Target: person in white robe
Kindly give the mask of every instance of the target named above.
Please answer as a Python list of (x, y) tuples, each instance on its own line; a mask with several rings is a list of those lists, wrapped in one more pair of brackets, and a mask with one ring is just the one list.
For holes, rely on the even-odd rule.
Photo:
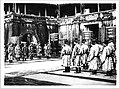
[(98, 63), (98, 65), (97, 69), (100, 70), (102, 69), (101, 63), (102, 64), (101, 60), (101, 56), (104, 48), (105, 46), (101, 43), (98, 44), (99, 49), (98, 60), (97, 65)]
[(114, 69), (115, 57), (115, 51), (114, 44), (110, 42), (111, 43), (107, 43), (109, 44), (105, 47), (101, 56), (102, 66), (102, 70), (106, 72), (106, 75), (112, 75), (112, 70)]
[(73, 62), (73, 66), (76, 68), (76, 72), (74, 73), (81, 73), (81, 56), (82, 54), (81, 45), (78, 41), (77, 39), (75, 42), (75, 45), (73, 49), (72, 54), (71, 61)]
[(14, 48), (13, 44), (10, 44), (8, 47), (8, 59), (10, 63), (12, 63), (14, 59)]
[(67, 40), (65, 40), (65, 43), (61, 51), (62, 58), (63, 66), (64, 68), (65, 66), (65, 70), (62, 72), (70, 72), (71, 60), (70, 61), (71, 57), (72, 50), (71, 47), (67, 44), (69, 44)]
[(17, 44), (15, 48), (15, 57), (17, 61), (19, 61), (21, 57), (21, 49), (19, 44)]
[(89, 65), (89, 70), (93, 71), (92, 72), (92, 74), (96, 74), (97, 72), (98, 65), (99, 51), (99, 47), (97, 43), (95, 42), (93, 42), (93, 44), (90, 50), (89, 57), (88, 55), (87, 61)]
[(36, 47), (37, 47), (37, 56), (40, 60), (42, 55), (41, 51), (42, 53), (42, 48), (40, 43), (38, 43)]
[(89, 51), (88, 43), (84, 41), (83, 42), (83, 43), (81, 47), (81, 55), (82, 53), (81, 60), (83, 69), (87, 69), (87, 59)]

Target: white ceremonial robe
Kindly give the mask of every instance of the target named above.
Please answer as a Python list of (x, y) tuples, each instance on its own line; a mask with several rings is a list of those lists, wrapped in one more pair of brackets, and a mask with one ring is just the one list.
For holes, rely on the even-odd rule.
[(99, 48), (98, 44), (96, 44), (92, 46), (90, 50), (89, 56), (87, 60), (89, 63), (89, 69), (96, 70), (97, 70), (98, 65), (97, 67), (98, 58), (97, 57), (99, 52)]
[(74, 47), (72, 54), (72, 56), (71, 60), (75, 60), (73, 62), (73, 66), (77, 67), (81, 65), (81, 53), (82, 55), (81, 45), (80, 44), (76, 44)]
[(88, 45), (83, 44), (81, 47), (82, 54), (81, 59), (83, 64), (85, 64), (87, 60), (87, 54), (89, 49)]
[(103, 64), (102, 66), (102, 70), (105, 71), (111, 71), (109, 70), (113, 69), (113, 64), (112, 57), (110, 57), (110, 56), (112, 52), (112, 48), (110, 46), (106, 46), (103, 51), (103, 52), (101, 56), (101, 60)]
[(71, 57), (71, 55), (70, 55), (72, 51), (71, 47), (69, 45), (65, 45), (61, 51), (62, 56), (63, 54), (62, 58), (63, 66), (66, 67), (70, 67), (71, 63), (71, 59), (70, 61)]
[(9, 46), (8, 49), (8, 60), (13, 60), (14, 52), (14, 47), (13, 46)]
[(16, 58), (20, 58), (21, 54), (21, 51), (20, 46), (16, 46), (15, 49), (15, 56)]
[(115, 51), (114, 43), (112, 42), (111, 41), (108, 45), (110, 48), (111, 46), (112, 51)]

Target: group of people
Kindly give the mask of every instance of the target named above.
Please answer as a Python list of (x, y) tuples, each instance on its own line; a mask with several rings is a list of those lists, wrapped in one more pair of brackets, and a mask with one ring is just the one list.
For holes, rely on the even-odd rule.
[(37, 56), (37, 57), (41, 58), (42, 53), (40, 52), (42, 51), (40, 43), (39, 43), (36, 45), (31, 43), (28, 47), (27, 43), (19, 44), (20, 43), (16, 44), (10, 43), (5, 49), (5, 62), (7, 59), (10, 63), (14, 61), (15, 60), (20, 61), (21, 60), (26, 61), (27, 58), (31, 59), (32, 61), (33, 57)]
[(104, 71), (106, 74), (107, 75), (112, 75), (112, 71), (116, 69), (116, 56), (114, 55), (116, 55), (115, 51), (116, 53), (114, 42), (113, 44), (112, 40), (105, 41), (104, 43), (100, 43), (96, 40), (93, 40), (91, 44), (85, 40), (84, 40), (81, 42), (77, 40), (75, 40), (73, 49), (71, 46), (70, 46), (68, 41), (66, 40), (65, 39), (65, 43), (61, 51), (62, 63), (63, 61), (62, 66), (66, 67), (65, 68), (64, 72), (70, 72), (70, 68), (73, 67), (75, 67), (76, 71), (75, 73), (81, 73), (81, 70), (90, 70), (92, 74), (96, 74), (98, 70)]
[[(88, 41), (84, 40), (81, 42), (77, 40), (74, 41), (74, 47), (71, 47), (68, 41), (69, 40), (65, 40), (65, 43), (62, 48), (61, 52), (62, 64), (65, 68), (64, 72), (70, 72), (71, 67), (75, 67), (76, 71), (76, 73), (81, 73), (81, 70), (90, 70), (92, 74), (96, 74), (98, 70), (100, 70), (105, 71), (107, 75), (111, 75), (113, 70), (116, 70), (116, 51), (115, 45), (112, 40), (105, 41), (104, 43), (100, 43), (96, 41), (98, 40), (93, 40), (91, 44)], [(14, 60), (20, 61), (22, 59), (24, 62), (28, 58), (32, 60), (35, 56), (39, 58), (41, 58), (41, 56), (43, 56), (41, 44), (39, 42), (37, 45), (30, 43), (32, 44), (28, 45), (25, 42), (23, 45), (19, 44), (11, 44), (13, 43), (9, 44), (5, 51), (5, 59), (9, 60), (10, 64)], [(51, 49), (51, 45), (49, 44), (47, 45), (45, 45), (43, 49), (44, 49), (44, 54), (47, 58), (51, 57), (50, 53)]]

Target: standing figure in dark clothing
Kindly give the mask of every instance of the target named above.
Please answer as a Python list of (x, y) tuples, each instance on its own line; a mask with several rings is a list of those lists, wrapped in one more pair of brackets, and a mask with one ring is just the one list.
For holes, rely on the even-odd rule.
[(23, 48), (22, 48), (23, 60), (24, 61), (26, 61), (28, 54), (27, 56), (28, 50), (27, 45), (25, 43)]

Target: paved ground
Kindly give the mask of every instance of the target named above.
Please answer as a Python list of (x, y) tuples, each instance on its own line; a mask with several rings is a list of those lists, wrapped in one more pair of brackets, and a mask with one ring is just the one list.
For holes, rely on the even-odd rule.
[(48, 71), (55, 70), (63, 68), (62, 66), (61, 68), (61, 59), (55, 58), (49, 59), (43, 58), (38, 60), (36, 59), (35, 59), (31, 61), (32, 60), (22, 61), (16, 62), (16, 61), (13, 63), (5, 63), (5, 75), (6, 73), (19, 72), (34, 71), (35, 73), (35, 71), (39, 72), (43, 72)]
[(96, 75), (91, 75), (91, 73), (87, 71), (88, 72), (82, 71), (82, 73), (77, 73), (79, 74), (74, 73), (75, 71), (73, 70), (69, 73), (63, 73), (63, 67), (61, 65), (62, 62), (61, 59), (57, 58), (46, 59), (44, 58), (42, 59), (35, 59), (31, 61), (32, 60), (28, 60), (24, 62), (22, 61), (11, 63), (11, 64), (6, 62), (5, 65), (5, 75), (4, 82), (5, 80), (5, 85), (28, 85), (47, 86), (51, 85), (58, 86), (68, 86), (85, 85), (104, 85), (115, 86), (116, 84), (116, 75), (112, 76), (104, 76), (104, 74), (100, 73), (99, 73)]

